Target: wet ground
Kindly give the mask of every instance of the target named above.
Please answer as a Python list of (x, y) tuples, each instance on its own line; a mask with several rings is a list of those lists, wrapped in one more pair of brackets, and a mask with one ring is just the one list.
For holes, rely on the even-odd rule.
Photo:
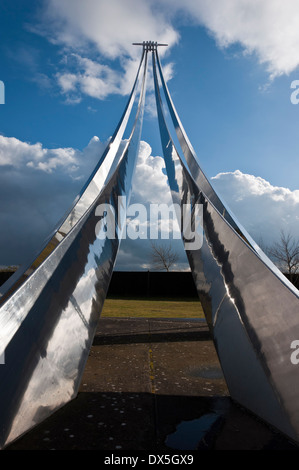
[(88, 450), (117, 451), (138, 450), (157, 452), (212, 450), (299, 450), (296, 445), (236, 404), (231, 399), (205, 322), (199, 321), (151, 319), (116, 319), (102, 318), (100, 322), (84, 373), (79, 393), (76, 398), (31, 431), (10, 445), (6, 450)]

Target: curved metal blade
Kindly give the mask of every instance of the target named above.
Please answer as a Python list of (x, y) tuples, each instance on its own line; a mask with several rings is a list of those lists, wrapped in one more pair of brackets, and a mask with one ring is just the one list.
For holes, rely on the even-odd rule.
[(235, 230), (209, 199), (180, 157), (176, 149), (167, 126), (162, 107), (162, 102), (158, 84), (154, 53), (153, 62), (156, 100), (160, 132), (168, 179), (174, 202), (181, 201), (181, 204), (191, 203), (194, 208), (197, 204), (201, 205), (203, 212), (202, 223), (198, 230), (202, 230), (204, 234), (201, 247), (185, 248), (197, 289), (214, 341), (220, 361), (232, 398), (293, 439), (299, 441), (299, 400), (296, 391), (299, 387), (299, 379), (290, 360), (290, 346), (293, 340), (299, 337), (299, 324), (297, 319), (299, 311), (298, 293), (286, 285)]
[[(126, 218), (126, 206), (129, 202), (132, 178), (138, 154), (143, 117), (147, 66), (147, 56), (145, 56), (142, 85), (137, 112), (132, 131), (115, 171), (102, 188), (98, 188), (98, 195), (91, 203), (87, 198), (85, 211), (65, 234), (57, 245), (22, 284), (8, 298), (0, 307), (0, 351), (4, 352), (5, 363), (0, 366), (0, 414), (1, 418), (0, 447), (3, 447), (34, 426), (76, 396), (85, 364), (106, 295)], [(112, 207), (116, 220), (115, 237), (105, 236), (105, 207)]]

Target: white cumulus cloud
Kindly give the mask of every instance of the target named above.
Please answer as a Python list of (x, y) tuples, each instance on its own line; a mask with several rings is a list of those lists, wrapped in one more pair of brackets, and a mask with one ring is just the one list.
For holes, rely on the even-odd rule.
[(211, 182), (217, 192), (227, 204), (244, 227), (258, 244), (262, 242), (266, 246), (270, 246), (274, 241), (279, 241), (281, 230), (291, 234), (295, 237), (299, 237), (299, 190), (291, 190), (287, 188), (274, 186), (269, 182), (262, 178), (253, 175), (245, 174), (238, 170), (234, 172), (220, 173), (211, 179)]
[(135, 172), (133, 186), (133, 202), (140, 202), (144, 204), (165, 202), (167, 204), (171, 204), (171, 196), (169, 188), (167, 186), (167, 177), (163, 171), (165, 168), (165, 163), (163, 158), (159, 156), (152, 156), (152, 150), (149, 144), (145, 142), (141, 142), (140, 150)]
[[(299, 45), (299, 4), (297, 0), (289, 0), (285, 2), (278, 0), (186, 0), (117, 0), (102, 1), (93, 0), (50, 0), (44, 3), (39, 15), (39, 22), (30, 28), (46, 37), (59, 47), (64, 57), (65, 67), (57, 73), (56, 77), (63, 93), (76, 92), (76, 96), (66, 97), (70, 102), (80, 102), (80, 93), (102, 99), (112, 93), (127, 94), (131, 88), (140, 58), (140, 48), (132, 46), (132, 42), (141, 42), (145, 40), (156, 40), (169, 45), (168, 49), (178, 43), (180, 38), (180, 23), (176, 20), (182, 17), (185, 25), (194, 26), (199, 25), (205, 27), (221, 49), (236, 44), (240, 45), (245, 54), (253, 54), (261, 64), (265, 66), (271, 78), (294, 71), (299, 65), (298, 49)], [(116, 73), (115, 64), (117, 58), (120, 68)], [(164, 54), (168, 48), (160, 48), (160, 55)], [(173, 72), (169, 67), (170, 75), (166, 78), (171, 78)]]
[(88, 43), (95, 45), (100, 53), (107, 58), (114, 59), (120, 56), (140, 57), (140, 49), (131, 47), (133, 42), (141, 42), (145, 40), (155, 40), (172, 45), (178, 40), (178, 34), (171, 24), (166, 13), (162, 12), (158, 3), (154, 1), (136, 0), (112, 0), (106, 1), (88, 0), (50, 0), (44, 4), (42, 33), (47, 35), (54, 43), (71, 48), (85, 48)]
[(168, 5), (169, 9), (186, 12), (193, 23), (206, 27), (221, 48), (226, 48), (234, 44), (240, 44), (246, 54), (255, 54), (261, 64), (265, 64), (271, 78), (283, 74), (288, 74), (295, 70), (299, 64), (298, 48), (299, 44), (299, 4), (297, 0), (289, 0), (285, 2), (278, 0), (196, 0), (162, 0), (164, 5)]
[(0, 166), (6, 166), (20, 169), (25, 166), (36, 170), (40, 170), (44, 172), (51, 173), (55, 170), (61, 170), (72, 174), (78, 171), (87, 154), (91, 161), (96, 161), (102, 153), (105, 147), (105, 143), (102, 143), (97, 136), (93, 137), (88, 144), (86, 148), (80, 151), (71, 147), (50, 149), (43, 147), (40, 142), (32, 144), (22, 141), (14, 137), (8, 137), (0, 135)]

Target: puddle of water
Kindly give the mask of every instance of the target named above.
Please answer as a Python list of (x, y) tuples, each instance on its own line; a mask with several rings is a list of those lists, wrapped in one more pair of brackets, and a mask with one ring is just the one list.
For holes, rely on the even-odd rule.
[(197, 419), (189, 421), (184, 421), (178, 425), (176, 431), (168, 436), (165, 442), (166, 445), (171, 448), (181, 450), (196, 450), (199, 443), (205, 435), (210, 429), (212, 425), (216, 422), (220, 415), (213, 413), (208, 413)]
[(190, 371), (190, 375), (194, 377), (200, 377), (208, 379), (223, 379), (224, 377), (221, 368), (220, 368), (216, 366), (212, 366), (210, 367), (206, 367), (194, 369)]

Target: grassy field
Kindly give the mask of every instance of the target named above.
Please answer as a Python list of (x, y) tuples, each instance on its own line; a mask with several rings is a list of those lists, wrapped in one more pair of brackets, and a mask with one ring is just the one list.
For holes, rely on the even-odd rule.
[(199, 301), (192, 299), (156, 299), (130, 299), (108, 298), (105, 302), (101, 317), (115, 317), (156, 318), (204, 318), (202, 307)]

